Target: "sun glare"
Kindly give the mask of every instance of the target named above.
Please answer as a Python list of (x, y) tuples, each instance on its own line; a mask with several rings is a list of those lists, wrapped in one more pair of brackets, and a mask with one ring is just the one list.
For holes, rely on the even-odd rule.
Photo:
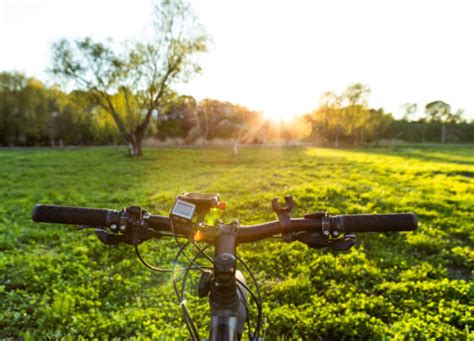
[(293, 118), (297, 116), (297, 113), (286, 113), (282, 111), (270, 110), (263, 112), (264, 117), (269, 120), (276, 122), (281, 122), (279, 121), (287, 122), (291, 120)]

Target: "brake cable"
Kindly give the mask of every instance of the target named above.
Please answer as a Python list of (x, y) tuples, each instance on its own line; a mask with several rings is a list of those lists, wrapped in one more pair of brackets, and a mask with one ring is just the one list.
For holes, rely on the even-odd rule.
[[(178, 236), (175, 232), (173, 221), (174, 220), (170, 218), (170, 225), (172, 232), (175, 237), (175, 241), (177, 246), (181, 249), (182, 246), (181, 245), (178, 240)], [(202, 267), (198, 264), (191, 260), (189, 256), (184, 252), (184, 248), (182, 252), (186, 259), (198, 269), (202, 272), (203, 272)], [(195, 244), (194, 240), (190, 239), (189, 238), (187, 244), (189, 244), (192, 240), (193, 245)], [(199, 247), (196, 245), (195, 245), (198, 249), (199, 251)]]
[(255, 337), (258, 338), (260, 332), (262, 319), (262, 302), (261, 295), (258, 283), (253, 273), (243, 259), (236, 255), (236, 259), (241, 263), (249, 274), (251, 278), (254, 283), (257, 293), (257, 297), (248, 287), (248, 286), (237, 279), (237, 280), (251, 295), (255, 302), (257, 306), (257, 322), (255, 334)]
[[(181, 307), (183, 312), (185, 323), (190, 334), (193, 340), (200, 340), (199, 335), (196, 329), (196, 327), (188, 311), (186, 306), (186, 302), (180, 294), (177, 285), (176, 277), (176, 273), (177, 272), (173, 271), (173, 286), (175, 293), (179, 300), (179, 304)], [(191, 243), (188, 241), (180, 247), (175, 257), (174, 261), (173, 270), (174, 270), (178, 261), (179, 257), (183, 252), (186, 247)]]
[[(261, 329), (262, 313), (262, 302), (259, 288), (258, 283), (253, 273), (246, 263), (240, 257), (236, 256), (237, 260), (243, 265), (245, 269), (249, 274), (257, 289), (257, 295), (243, 282), (236, 277), (236, 281), (249, 293), (256, 304), (257, 308), (257, 322), (255, 326), (255, 331), (252, 337), (258, 337)], [(208, 259), (212, 264), (215, 261), (204, 251), (212, 244), (208, 244), (202, 248), (194, 241), (189, 241), (185, 244), (186, 248), (191, 242), (199, 251), (190, 262), (190, 266), (189, 266), (184, 270), (186, 271), (183, 278), (181, 288), (181, 294), (177, 296), (181, 303), (184, 299), (184, 292), (188, 274), (192, 268), (191, 263), (197, 264), (196, 260), (202, 255)], [(247, 303), (242, 301), (242, 297), (241, 299), (247, 312), (247, 322), (250, 334), (250, 326), (249, 311)], [(238, 289), (242, 295), (242, 290), (238, 285)], [(187, 311), (187, 314), (192, 322), (192, 319)], [(204, 267), (200, 266), (202, 270), (203, 268), (209, 269), (208, 267)]]
[[(148, 268), (157, 272), (173, 273), (173, 287), (184, 315), (184, 321), (193, 340), (199, 340), (199, 334), (192, 318), (187, 308), (184, 293), (186, 281), (190, 270), (198, 270), (202, 272), (211, 267), (205, 267), (196, 263), (196, 260), (202, 255), (213, 264), (215, 260), (204, 251), (211, 245), (209, 244), (202, 248), (192, 239), (188, 239), (187, 243), (179, 244), (178, 236), (175, 232), (173, 221), (170, 219), (172, 233), (169, 237), (174, 236), (176, 244), (179, 248), (174, 260), (173, 269), (164, 269), (153, 266), (145, 261), (141, 255), (137, 244), (134, 245), (136, 254), (140, 261)], [(249, 337), (258, 338), (261, 329), (262, 313), (262, 301), (258, 283), (252, 271), (242, 259), (236, 255), (236, 259), (241, 263), (249, 274), (257, 290), (257, 295), (243, 282), (236, 277), (236, 281), (250, 294), (257, 307), (257, 321), (255, 327), (255, 331), (253, 336), (251, 332), (249, 308), (247, 302), (243, 302), (242, 289), (238, 286), (242, 301), (246, 310)], [(189, 262), (189, 267), (176, 269), (177, 261), (182, 253)], [(198, 250), (198, 253), (191, 259), (184, 250), (191, 244)], [(176, 272), (185, 271), (181, 287), (181, 294), (179, 291), (176, 279)]]
[(241, 288), (239, 287), (241, 286), (237, 286), (237, 288), (240, 294), (240, 300), (243, 305), (244, 305), (246, 313), (246, 319), (248, 331), (248, 334), (249, 340), (253, 340), (254, 338), (251, 332), (250, 317), (250, 312), (248, 307), (247, 302), (245, 302), (243, 298), (244, 296)]
[(204, 257), (213, 264), (214, 264), (214, 259), (206, 253), (204, 252), (210, 245), (209, 243), (206, 247), (202, 248), (193, 240), (191, 242), (195, 248), (197, 248)]
[(195, 267), (180, 268), (174, 269), (162, 268), (154, 266), (149, 263), (142, 257), (137, 244), (137, 245), (134, 245), (135, 252), (138, 258), (143, 265), (148, 268), (156, 272), (165, 273), (170, 273), (174, 271), (199, 270), (202, 271), (203, 267), (193, 262), (194, 266)]
[[(181, 295), (184, 299), (184, 293), (185, 285), (189, 271), (189, 270), (193, 269), (189, 265), (186, 269), (186, 270), (183, 277), (181, 289)], [(199, 258), (210, 245), (211, 244), (209, 244), (204, 247), (205, 248), (199, 249), (199, 251), (195, 256), (192, 261), (196, 261), (198, 257)], [(207, 269), (213, 269), (210, 267), (204, 267)], [(202, 268), (204, 268), (203, 266)]]

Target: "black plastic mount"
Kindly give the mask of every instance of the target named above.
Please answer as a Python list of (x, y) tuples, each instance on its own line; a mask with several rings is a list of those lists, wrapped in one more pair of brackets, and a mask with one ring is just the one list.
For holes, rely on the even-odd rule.
[(286, 205), (280, 206), (278, 197), (272, 198), (272, 208), (273, 212), (277, 214), (280, 224), (283, 229), (283, 238), (287, 241), (291, 241), (292, 237), (292, 227), (290, 214), (293, 209), (295, 205), (293, 198), (289, 195), (284, 197)]
[(304, 215), (304, 219), (321, 219), (321, 233), (313, 232), (300, 232), (296, 233), (292, 232), (291, 218), (290, 214), (293, 209), (295, 204), (291, 196), (289, 195), (285, 196), (285, 205), (284, 207), (280, 205), (277, 197), (272, 200), (272, 210), (277, 214), (280, 224), (283, 229), (282, 237), (286, 242), (290, 242), (296, 240), (305, 244), (312, 248), (330, 248), (334, 251), (345, 251), (351, 248), (355, 243), (355, 234), (347, 234), (343, 236), (340, 236), (338, 231), (331, 236), (331, 226), (329, 216), (324, 212), (317, 212)]
[(153, 237), (158, 235), (147, 228), (148, 213), (139, 206), (131, 206), (118, 212), (118, 213), (112, 220), (110, 227), (111, 232), (105, 230), (105, 227), (100, 228), (96, 228), (96, 233), (99, 239), (106, 245), (116, 245), (122, 242), (131, 245), (137, 245)]

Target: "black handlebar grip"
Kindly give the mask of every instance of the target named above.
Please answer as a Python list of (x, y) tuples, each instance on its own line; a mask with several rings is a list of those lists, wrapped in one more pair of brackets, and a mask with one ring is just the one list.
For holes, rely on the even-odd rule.
[(400, 231), (409, 231), (416, 230), (417, 226), (417, 216), (413, 213), (405, 213), (401, 214), (370, 214), (348, 215), (340, 215), (331, 217), (331, 229), (333, 230), (337, 229), (341, 232), (377, 232)]
[(96, 209), (76, 207), (45, 205), (37, 205), (33, 208), (32, 215), (33, 222), (45, 222), (63, 224), (83, 225), (99, 227), (103, 227), (108, 226), (109, 218), (113, 210), (101, 209)]

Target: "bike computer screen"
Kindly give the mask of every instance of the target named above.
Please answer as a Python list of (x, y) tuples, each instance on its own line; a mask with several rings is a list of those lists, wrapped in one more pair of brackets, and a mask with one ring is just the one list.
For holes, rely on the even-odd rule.
[(193, 204), (179, 199), (178, 198), (175, 202), (175, 203), (171, 212), (172, 215), (175, 216), (189, 220), (192, 220), (196, 207), (197, 206)]

